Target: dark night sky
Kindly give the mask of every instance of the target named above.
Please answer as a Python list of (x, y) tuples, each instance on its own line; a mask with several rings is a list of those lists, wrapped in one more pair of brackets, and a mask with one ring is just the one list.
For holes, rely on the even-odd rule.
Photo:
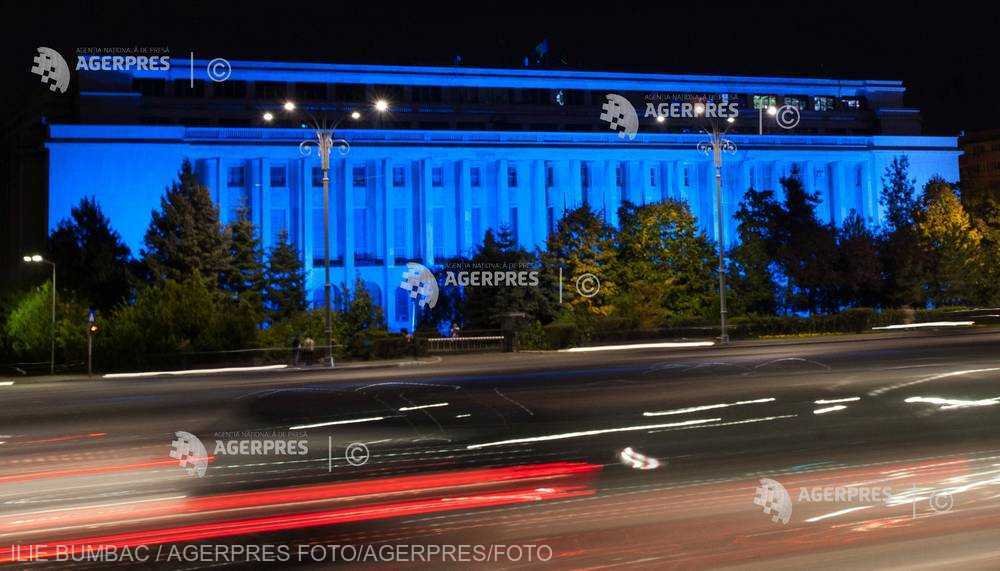
[(549, 38), (553, 54), (565, 59), (570, 68), (696, 73), (758, 74), (903, 80), (909, 89), (908, 104), (922, 109), (928, 134), (1000, 127), (998, 60), (1000, 53), (1000, 9), (983, 2), (857, 2), (656, 2), (554, 3), (474, 2), (450, 4), (423, 2), (392, 3), (385, 0), (346, 4), (339, 2), (240, 2), (52, 2), (44, 13), (35, 2), (2, 0), (4, 26), (0, 59), (4, 78), (11, 78), (4, 102), (38, 91), (37, 79), (28, 72), (36, 46), (46, 45), (67, 54), (82, 46), (167, 46), (178, 59), (193, 50), (198, 58), (262, 59), (348, 63), (448, 64), (459, 53), (467, 66), (515, 66), (543, 38)]

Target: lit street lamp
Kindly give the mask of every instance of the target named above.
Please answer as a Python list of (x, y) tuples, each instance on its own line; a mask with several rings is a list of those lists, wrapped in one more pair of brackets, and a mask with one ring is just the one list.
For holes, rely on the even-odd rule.
[[(703, 131), (708, 137), (708, 141), (703, 141), (698, 144), (698, 149), (712, 157), (715, 171), (716, 220), (719, 255), (718, 274), (720, 302), (720, 343), (727, 344), (729, 340), (727, 325), (727, 316), (725, 282), (725, 227), (722, 186), (722, 167), (723, 153), (735, 153), (737, 147), (731, 140), (723, 138), (735, 121), (733, 117), (727, 118), (724, 125), (715, 119), (706, 117), (707, 126)], [(700, 116), (704, 113), (705, 107), (699, 103), (695, 103), (695, 113)]]
[(38, 254), (23, 256), (23, 261), (27, 263), (45, 263), (51, 265), (52, 269), (52, 285), (51, 318), (50, 360), (50, 374), (54, 374), (55, 335), (56, 329), (56, 263), (45, 259)]
[[(333, 349), (330, 268), (330, 236), (329, 225), (330, 217), (329, 184), (330, 155), (333, 146), (337, 145), (340, 153), (345, 156), (349, 150), (349, 144), (346, 140), (335, 138), (335, 130), (348, 115), (352, 120), (361, 120), (361, 112), (354, 110), (330, 123), (324, 115), (321, 121), (305, 108), (303, 108), (314, 129), (315, 141), (303, 141), (300, 145), (300, 152), (305, 155), (310, 154), (309, 144), (316, 144), (320, 156), (322, 173), (323, 206), (324, 294), (325, 318), (325, 330), (327, 341), (329, 366), (334, 367)], [(374, 103), (374, 109), (380, 113), (389, 111), (388, 102), (380, 99)], [(292, 113), (298, 109), (294, 102), (286, 101), (282, 107), (286, 112)], [(272, 112), (264, 112), (263, 119), (269, 123), (275, 118)]]

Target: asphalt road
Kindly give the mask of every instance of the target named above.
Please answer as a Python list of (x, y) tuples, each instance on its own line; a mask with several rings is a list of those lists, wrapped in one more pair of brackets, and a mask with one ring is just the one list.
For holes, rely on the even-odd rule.
[[(305, 565), (310, 566), (566, 568), (628, 566), (663, 568), (999, 568), (1000, 551), (1000, 332), (978, 332), (686, 349), (455, 356), (424, 365), (379, 369), (268, 372), (165, 378), (0, 385), (0, 562), (32, 562), (34, 568), (119, 566), (181, 568)], [(196, 435), (207, 451), (183, 467), (169, 455), (178, 430)], [(253, 449), (253, 443), (265, 441), (285, 449)]]

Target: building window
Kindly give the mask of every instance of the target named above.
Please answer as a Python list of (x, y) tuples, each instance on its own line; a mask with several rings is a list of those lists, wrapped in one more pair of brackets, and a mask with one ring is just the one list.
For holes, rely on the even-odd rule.
[(625, 171), (623, 163), (618, 163), (615, 165), (616, 187), (619, 189), (623, 189), (625, 186)]
[(752, 100), (754, 109), (766, 109), (772, 106), (776, 106), (777, 100), (776, 96), (770, 95), (753, 95)]
[(367, 178), (366, 173), (366, 166), (355, 166), (352, 170), (352, 174), (353, 186), (358, 187), (362, 187), (366, 186), (366, 182)]
[(845, 98), (841, 100), (845, 108), (853, 110), (861, 110), (861, 100), (857, 98)]
[(507, 177), (508, 187), (514, 188), (518, 186), (518, 180), (517, 171), (516, 167), (512, 165), (508, 165), (507, 170)]
[(581, 163), (580, 167), (581, 189), (590, 189), (590, 175), (588, 165), (585, 163)]
[(402, 166), (394, 166), (392, 175), (393, 177), (393, 186), (397, 187), (401, 187), (405, 185), (405, 168)]
[(366, 208), (354, 208), (354, 228), (355, 252), (358, 257), (366, 257), (372, 254), (368, 247), (369, 234), (367, 224), (368, 220)]
[(439, 166), (434, 166), (436, 167), (432, 167), (432, 171), (431, 175), (432, 181), (432, 186), (437, 188), (443, 186), (443, 167)]
[(655, 187), (657, 186), (657, 182), (656, 169), (654, 168), (649, 170), (649, 183), (650, 187)]
[(546, 163), (545, 168), (545, 184), (547, 188), (554, 187), (554, 171), (553, 167), (550, 163)]
[(245, 186), (245, 170), (243, 166), (235, 166), (228, 169), (227, 182), (227, 187), (241, 187)]
[(477, 188), (481, 186), (481, 169), (478, 167), (472, 167), (470, 170), (470, 177), (471, 187)]
[(684, 166), (683, 171), (683, 183), (684, 187), (691, 187), (690, 172), (690, 166)]
[(801, 97), (793, 96), (786, 96), (784, 99), (784, 103), (785, 105), (793, 107), (798, 110), (805, 110), (807, 107), (806, 99)]
[(831, 111), (835, 110), (835, 100), (833, 97), (821, 96), (817, 96), (813, 98), (813, 109), (816, 111)]
[(286, 173), (286, 168), (282, 166), (270, 166), (270, 186), (274, 188), (283, 188), (287, 186)]
[(550, 206), (547, 209), (547, 221), (546, 219), (547, 225), (548, 233), (551, 234), (555, 232), (555, 211), (554, 207)]
[(311, 179), (312, 185), (317, 187), (322, 186), (323, 182), (323, 173), (321, 167), (313, 167), (311, 171)]

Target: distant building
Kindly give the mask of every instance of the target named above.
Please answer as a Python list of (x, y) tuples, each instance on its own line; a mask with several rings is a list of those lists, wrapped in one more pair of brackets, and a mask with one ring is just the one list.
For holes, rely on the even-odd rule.
[(971, 188), (992, 188), (1000, 192), (1000, 129), (974, 132), (961, 136), (960, 143), (963, 153), (959, 160), (961, 180), (963, 184)]
[[(317, 156), (300, 154), (300, 142), (311, 139), (311, 131), (288, 121), (267, 125), (259, 118), (266, 109), (282, 119), (281, 102), (287, 98), (316, 115), (362, 111), (366, 116), (338, 133), (352, 144), (346, 156), (334, 152), (331, 176), (331, 254), (335, 284), (362, 279), (394, 328), (409, 327), (412, 307), (398, 285), (407, 260), (433, 268), (448, 259), (472, 254), (488, 228), (508, 227), (526, 249), (542, 245), (565, 211), (587, 204), (616, 225), (618, 206), (625, 200), (641, 204), (672, 198), (688, 202), (705, 232), (718, 239), (713, 212), (724, 208), (726, 243), (735, 237), (734, 211), (748, 186), (779, 190), (778, 180), (796, 168), (809, 191), (820, 194), (822, 219), (839, 225), (853, 209), (872, 227), (882, 221), (878, 198), (883, 170), (895, 155), (907, 154), (919, 185), (935, 174), (956, 181), (959, 155), (956, 138), (921, 136), (918, 111), (902, 106), (904, 87), (900, 82), (761, 77), (645, 74), (526, 69), (372, 66), (232, 61), (229, 79), (218, 83), (205, 79), (205, 61), (179, 62), (168, 72), (90, 72), (81, 76), (76, 120), (51, 125), (48, 141), (48, 226), (53, 227), (84, 196), (94, 196), (136, 254), (153, 210), (187, 158), (220, 207), (223, 221), (232, 220), (239, 208), (248, 207), (267, 247), (286, 229), (306, 262), (311, 302), (321, 303), (323, 288), (321, 173)], [(644, 114), (646, 104), (694, 99), (737, 103), (741, 112), (729, 136), (739, 150), (725, 159), (723, 205), (715, 204), (711, 161), (696, 147), (704, 138), (697, 119), (671, 118), (661, 123)], [(634, 140), (620, 137), (600, 117), (607, 94), (621, 94), (635, 105), (640, 125)], [(765, 108), (793, 106), (801, 119), (793, 129), (781, 128)], [(369, 112), (371, 100), (388, 99), (392, 112), (384, 117)]]

